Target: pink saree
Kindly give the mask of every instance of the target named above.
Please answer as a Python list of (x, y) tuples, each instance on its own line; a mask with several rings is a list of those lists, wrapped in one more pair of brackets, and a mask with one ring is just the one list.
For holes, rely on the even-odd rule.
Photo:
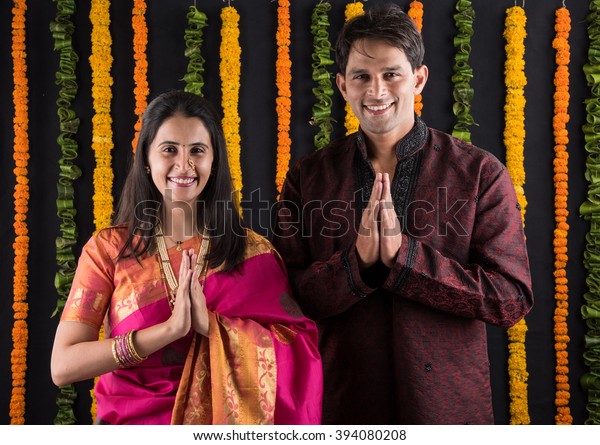
[[(101, 375), (96, 386), (97, 416), (109, 424), (319, 424), (321, 419), (322, 371), (317, 345), (317, 330), (314, 322), (304, 317), (291, 294), (284, 267), (277, 253), (268, 241), (250, 231), (245, 259), (233, 273), (209, 269), (204, 286), (210, 317), (209, 338), (192, 333), (156, 352), (138, 366)], [(141, 329), (165, 321), (170, 315), (165, 286), (161, 278), (157, 255), (145, 255), (138, 264), (134, 258), (113, 262), (127, 232), (118, 228), (110, 228), (91, 238), (82, 252), (70, 295), (61, 319), (87, 323), (99, 329), (104, 320), (106, 337), (113, 337), (135, 329)], [(179, 269), (182, 254), (174, 248), (168, 250), (173, 270)], [(184, 242), (183, 249), (199, 249), (199, 238)]]

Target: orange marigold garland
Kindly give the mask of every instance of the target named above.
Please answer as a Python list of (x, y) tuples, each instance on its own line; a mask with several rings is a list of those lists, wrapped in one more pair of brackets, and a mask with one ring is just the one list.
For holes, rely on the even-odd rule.
[(221, 15), (222, 21), (220, 55), (221, 59), (220, 66), (220, 73), (222, 89), (223, 128), (231, 171), (234, 191), (233, 201), (239, 206), (241, 201), (242, 183), (242, 173), (240, 157), (241, 149), (239, 103), (241, 64), (241, 48), (239, 42), (240, 31), (239, 26), (240, 17), (236, 9), (231, 6), (223, 7)]
[[(524, 160), (523, 153), (525, 136), (524, 119), (525, 100), (524, 93), (524, 88), (526, 84), (524, 55), (525, 51), (524, 40), (526, 36), (526, 16), (523, 7), (516, 6), (507, 9), (504, 34), (507, 43), (505, 47), (507, 58), (505, 64), (505, 80), (507, 91), (506, 96), (504, 142), (506, 147), (507, 167), (513, 183), (521, 210), (522, 220), (524, 224), (526, 202), (523, 187), (525, 181)], [(525, 343), (527, 328), (526, 321), (523, 319), (514, 326), (508, 329), (509, 354), (508, 365), (511, 424), (529, 424), (527, 382), (528, 378)]]
[(142, 116), (147, 106), (147, 98), (149, 94), (149, 90), (147, 76), (148, 65), (146, 51), (148, 43), (148, 30), (145, 16), (147, 8), (145, 0), (134, 0), (132, 12), (132, 25), (134, 33), (133, 40), (133, 45), (135, 65), (134, 70), (134, 80), (135, 84), (134, 93), (136, 101), (135, 114), (137, 117), (137, 121), (134, 127), (135, 133), (132, 143), (133, 151), (135, 152), (142, 122)]
[(278, 23), (276, 35), (277, 53), (276, 68), (276, 82), (278, 94), (276, 101), (276, 108), (278, 120), (278, 134), (277, 157), (276, 163), (277, 167), (276, 176), (275, 180), (278, 193), (280, 193), (289, 167), (289, 163), (291, 156), (291, 140), (290, 136), (291, 114), (291, 108), (292, 104), (291, 97), (291, 67), (292, 63), (290, 57), (291, 32), (290, 11), (290, 4), (289, 0), (278, 0), (278, 4), (277, 15)]
[(555, 26), (556, 36), (553, 42), (553, 47), (556, 51), (556, 68), (554, 80), (555, 87), (554, 102), (554, 117), (553, 122), (555, 145), (554, 175), (555, 197), (555, 220), (556, 224), (554, 234), (555, 272), (555, 297), (556, 305), (554, 315), (554, 331), (556, 362), (556, 388), (555, 403), (557, 410), (555, 418), (556, 424), (572, 424), (572, 417), (569, 406), (570, 396), (568, 353), (567, 349), (569, 341), (567, 320), (568, 312), (568, 283), (566, 269), (568, 259), (567, 252), (567, 239), (569, 227), (567, 223), (568, 211), (567, 207), (568, 189), (568, 156), (567, 145), (569, 141), (567, 126), (569, 119), (568, 109), (570, 96), (569, 91), (569, 71), (568, 66), (570, 59), (569, 33), (571, 28), (569, 11), (565, 6), (556, 10), (556, 17)]
[(28, 264), (29, 244), (28, 227), (26, 222), (29, 202), (28, 170), (29, 150), (28, 128), (29, 124), (28, 109), (28, 86), (26, 56), (26, 25), (25, 14), (27, 7), (26, 0), (14, 0), (12, 27), (13, 78), (14, 82), (13, 97), (15, 112), (13, 121), (14, 133), (14, 155), (15, 167), (13, 171), (16, 179), (14, 191), (14, 204), (15, 212), (14, 223), (15, 239), (13, 244), (14, 254), (13, 308), (14, 314), (14, 322), (12, 331), (13, 347), (11, 354), (12, 388), (9, 413), (11, 424), (24, 424), (26, 407), (25, 397), (26, 387), (28, 332), (27, 320), (29, 307), (27, 302), (28, 284)]
[[(92, 25), (92, 52), (89, 59), (92, 71), (92, 91), (93, 105), (95, 113), (92, 119), (93, 131), (92, 147), (95, 153), (96, 165), (94, 173), (94, 219), (96, 231), (109, 226), (111, 222), (113, 211), (113, 205), (112, 186), (114, 177), (111, 152), (114, 146), (113, 142), (111, 108), (113, 80), (110, 71), (112, 66), (113, 58), (111, 53), (112, 39), (110, 32), (110, 0), (91, 0), (90, 18)], [(92, 403), (91, 412), (93, 420), (96, 416), (96, 403), (93, 389), (91, 391)], [(102, 327), (99, 334), (100, 340), (105, 336)]]
[[(345, 107), (345, 121), (346, 135), (353, 133), (358, 131), (359, 126), (359, 122), (357, 118), (351, 108), (348, 102), (346, 102)], [(347, 22), (354, 17), (360, 15), (364, 13), (364, 6), (362, 2), (355, 2), (351, 3), (348, 3), (345, 8), (345, 21)]]
[[(414, 22), (419, 32), (422, 32), (423, 24), (423, 3), (419, 1), (415, 0), (410, 3), (408, 14)], [(414, 101), (414, 108), (417, 115), (421, 116), (423, 106), (422, 101), (422, 94), (416, 94)]]

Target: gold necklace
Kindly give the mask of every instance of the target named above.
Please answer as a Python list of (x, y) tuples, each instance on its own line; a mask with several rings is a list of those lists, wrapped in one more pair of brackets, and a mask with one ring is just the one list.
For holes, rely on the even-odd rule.
[[(173, 271), (167, 249), (162, 228), (158, 226), (155, 238), (158, 252), (160, 257), (159, 261), (161, 276), (167, 290), (169, 305), (172, 311), (175, 303), (178, 286), (177, 279)], [(203, 232), (201, 235), (201, 243), (195, 267), (196, 271), (200, 269), (201, 288), (203, 285), (207, 270), (207, 264), (206, 257), (210, 243), (210, 239)], [(179, 242), (177, 250), (179, 251), (181, 242)]]
[[(174, 240), (172, 236), (169, 236), (176, 245), (176, 249), (177, 251), (181, 251), (182, 249), (182, 245), (184, 241), (185, 240)], [(164, 234), (163, 237), (166, 237)]]

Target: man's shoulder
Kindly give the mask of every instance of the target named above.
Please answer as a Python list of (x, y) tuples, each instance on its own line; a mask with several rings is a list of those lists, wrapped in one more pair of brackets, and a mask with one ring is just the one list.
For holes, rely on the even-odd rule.
[(463, 140), (437, 129), (429, 128), (430, 140), (430, 146), (437, 152), (439, 152), (449, 157), (459, 157), (464, 160), (468, 159), (472, 162), (489, 166), (489, 168), (503, 169), (504, 165), (494, 154), (487, 150), (471, 143)]
[(345, 154), (349, 153), (355, 138), (354, 133), (334, 140), (322, 149), (313, 151), (304, 155), (297, 161), (297, 165), (316, 167), (320, 164), (325, 164), (339, 161), (339, 158)]

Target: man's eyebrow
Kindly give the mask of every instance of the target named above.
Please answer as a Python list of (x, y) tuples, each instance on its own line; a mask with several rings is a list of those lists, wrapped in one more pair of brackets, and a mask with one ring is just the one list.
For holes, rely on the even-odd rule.
[[(401, 70), (401, 66), (397, 65), (394, 66), (384, 67), (381, 70), (381, 72), (395, 71), (399, 71)], [(367, 73), (368, 69), (359, 68), (355, 68), (357, 69), (351, 69), (348, 74), (362, 74)]]

